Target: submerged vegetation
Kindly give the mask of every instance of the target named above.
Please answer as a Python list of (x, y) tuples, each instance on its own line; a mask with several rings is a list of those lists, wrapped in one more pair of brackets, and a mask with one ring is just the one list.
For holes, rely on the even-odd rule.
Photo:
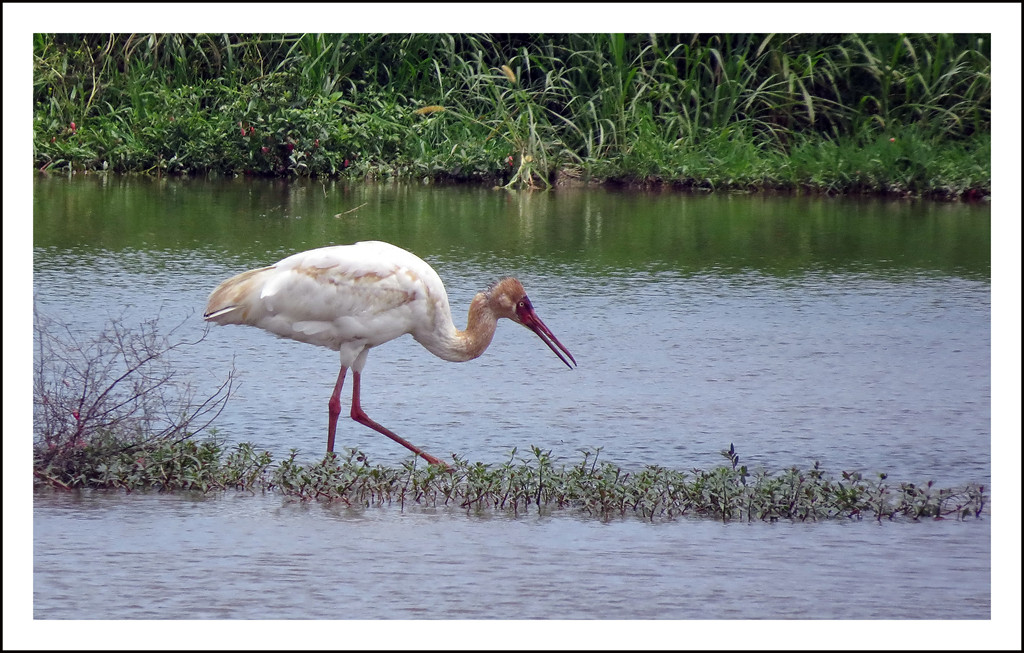
[(602, 182), (707, 190), (768, 190), (839, 193), (886, 193), (974, 199), (990, 194), (991, 63), (989, 35), (949, 34), (790, 35), (774, 34), (246, 34), (36, 34), (34, 42), (34, 165), (41, 170), (104, 170), (155, 174), (305, 176), (472, 181), (515, 188)]

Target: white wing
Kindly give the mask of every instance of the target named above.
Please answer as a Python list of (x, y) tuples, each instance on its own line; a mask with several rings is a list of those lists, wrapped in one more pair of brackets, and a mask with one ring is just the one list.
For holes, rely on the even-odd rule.
[(224, 282), (212, 293), (206, 311), (207, 319), (223, 324), (248, 324), (268, 330), (281, 336), (341, 351), (343, 365), (351, 366), (365, 350), (405, 334), (452, 329), (448, 300), (442, 282), (434, 270), (420, 258), (398, 247), (378, 240), (343, 246), (324, 247), (292, 255), (272, 266), (243, 273)]

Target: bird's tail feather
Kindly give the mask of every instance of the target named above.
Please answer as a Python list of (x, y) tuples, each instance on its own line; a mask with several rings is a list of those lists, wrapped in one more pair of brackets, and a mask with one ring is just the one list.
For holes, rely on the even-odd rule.
[(208, 300), (203, 319), (221, 324), (249, 324), (251, 318), (256, 318), (252, 309), (257, 306), (261, 291), (266, 278), (266, 273), (274, 269), (274, 265), (243, 272), (221, 283), (211, 294)]

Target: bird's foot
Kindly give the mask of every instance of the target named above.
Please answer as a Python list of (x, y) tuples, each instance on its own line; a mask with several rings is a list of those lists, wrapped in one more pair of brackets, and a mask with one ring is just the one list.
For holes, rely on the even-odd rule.
[(428, 464), (433, 465), (440, 467), (445, 471), (451, 472), (453, 469), (449, 464), (442, 460), (436, 458), (428, 454), (420, 452), (419, 454)]

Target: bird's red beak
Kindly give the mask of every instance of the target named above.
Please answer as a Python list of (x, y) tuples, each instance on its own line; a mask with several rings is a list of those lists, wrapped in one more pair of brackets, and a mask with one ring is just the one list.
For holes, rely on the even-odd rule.
[(571, 369), (576, 363), (575, 359), (565, 346), (558, 340), (538, 316), (534, 310), (530, 301), (526, 296), (516, 306), (516, 313), (517, 321), (531, 330), (540, 337), (549, 348)]

